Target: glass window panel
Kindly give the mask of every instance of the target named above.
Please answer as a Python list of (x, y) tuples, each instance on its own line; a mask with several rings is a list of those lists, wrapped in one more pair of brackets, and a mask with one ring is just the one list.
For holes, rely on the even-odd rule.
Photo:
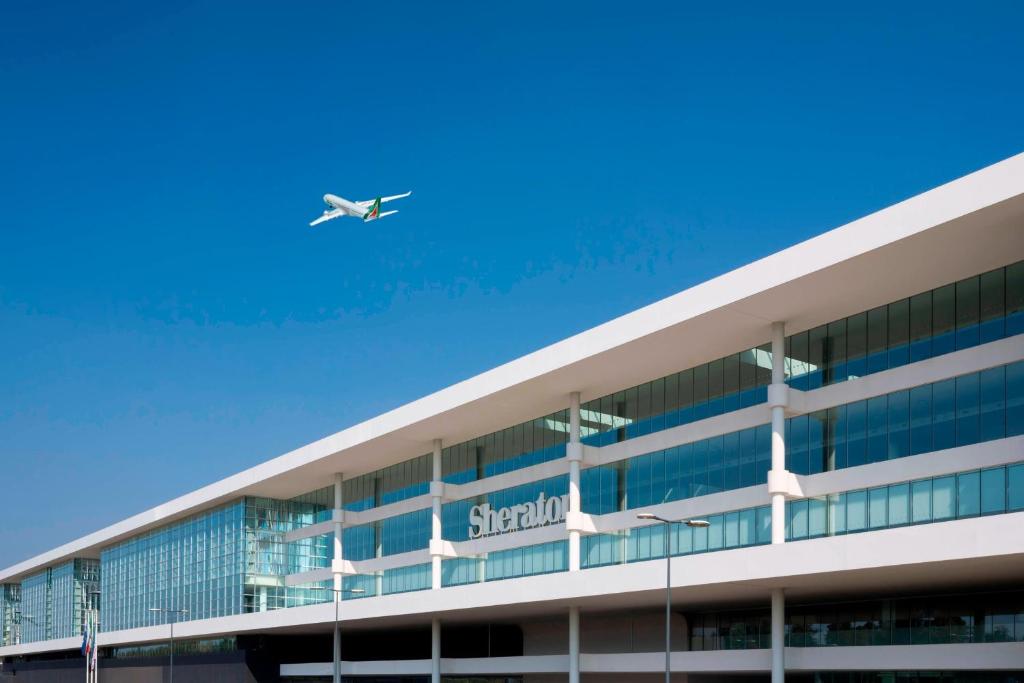
[(978, 442), (980, 430), (980, 383), (978, 374), (974, 373), (955, 378), (956, 388), (957, 446), (973, 444)]
[(846, 532), (846, 496), (842, 493), (829, 495), (828, 500), (829, 509), (828, 513), (829, 535), (841, 534)]
[(847, 531), (852, 532), (864, 530), (867, 526), (867, 490), (846, 492), (847, 526)]
[(694, 408), (693, 419), (698, 420), (703, 419), (709, 416), (708, 407), (708, 366), (704, 364), (693, 369), (693, 396)]
[(869, 489), (869, 526), (872, 528), (881, 528), (888, 525), (887, 517), (888, 491), (887, 487)]
[(932, 479), (932, 519), (937, 520), (950, 519), (956, 517), (956, 478), (953, 476), (947, 476)]
[(823, 325), (808, 331), (808, 359), (809, 371), (806, 384), (808, 389), (812, 389), (821, 387), (823, 383), (823, 367), (825, 363), (825, 342), (827, 335), (827, 326)]
[(807, 537), (808, 533), (808, 504), (807, 500), (795, 500), (789, 502), (787, 511), (789, 515), (788, 532), (787, 536), (792, 539), (802, 539)]
[(861, 377), (866, 374), (867, 332), (867, 313), (861, 313), (847, 318), (847, 375), (851, 378)]
[(724, 403), (723, 408), (723, 412), (731, 412), (741, 407), (739, 393), (739, 353), (725, 357), (723, 360), (723, 399)]
[(680, 406), (679, 399), (679, 379), (678, 374), (672, 374), (665, 378), (665, 387), (664, 391), (665, 397), (665, 404), (664, 408), (666, 413), (665, 420), (665, 428), (670, 428), (678, 425), (679, 421), (678, 410)]
[(847, 425), (846, 415), (847, 411), (846, 406), (837, 406), (828, 410), (828, 437), (826, 470), (830, 471), (844, 468), (848, 466), (846, 445)]
[(709, 402), (708, 411), (708, 415), (714, 416), (722, 414), (723, 410), (723, 393), (724, 379), (723, 372), (724, 364), (722, 360), (715, 360), (708, 364), (708, 398)]
[[(771, 511), (770, 506), (763, 506), (756, 509), (757, 539), (758, 544), (770, 543), (771, 539)], [(1024, 501), (1024, 491), (1021, 494), (1022, 501)]]
[(1005, 290), (1004, 283), (1005, 269), (1001, 268), (981, 275), (979, 279), (980, 295), (980, 342), (985, 343), (1003, 338), (1005, 331), (1004, 317), (1005, 313)]
[(827, 520), (827, 499), (823, 498), (812, 498), (808, 500), (808, 537), (814, 537), (821, 536), (826, 534), (828, 529)]
[(755, 442), (756, 446), (756, 466), (755, 483), (765, 482), (771, 465), (771, 432), (770, 425), (761, 425), (756, 428)]
[(847, 325), (846, 318), (832, 323), (827, 326), (827, 336), (825, 341), (824, 358), (825, 385), (847, 380), (846, 359), (846, 331)]
[(986, 441), (998, 439), (1005, 437), (1005, 367), (997, 367), (980, 372), (980, 396), (981, 404), (980, 427), (980, 441)]
[(1024, 361), (1005, 365), (1005, 432), (1007, 437), (1024, 434)]
[(887, 417), (888, 409), (886, 396), (872, 398), (867, 401), (868, 422), (867, 457), (867, 462), (878, 462), (886, 459), (888, 450), (887, 427)]
[(847, 459), (850, 467), (861, 465), (867, 462), (866, 450), (867, 446), (867, 404), (864, 400), (847, 404)]
[(931, 517), (932, 487), (932, 482), (929, 478), (928, 480), (916, 481), (911, 483), (912, 509), (912, 520), (914, 523), (931, 522)]
[(797, 389), (806, 390), (808, 384), (807, 375), (809, 371), (808, 360), (808, 335), (806, 331), (789, 337), (786, 341), (787, 345), (786, 365), (788, 370), (787, 376), (791, 379), (790, 384)]
[(932, 392), (933, 426), (932, 430), (934, 450), (942, 450), (954, 447), (956, 443), (956, 391), (955, 380), (951, 379), (932, 384)]
[(825, 450), (826, 430), (828, 418), (828, 410), (814, 411), (808, 415), (808, 474), (815, 474), (825, 471), (828, 458)]
[(756, 512), (753, 508), (739, 512), (739, 544), (744, 546), (756, 543)]
[(740, 477), (740, 453), (739, 432), (733, 432), (722, 437), (723, 447), (723, 490), (732, 490), (739, 487)]
[(952, 284), (933, 290), (932, 295), (933, 328), (932, 349), (933, 356), (941, 355), (955, 350), (956, 307), (955, 298), (955, 285)]
[(979, 293), (979, 277), (971, 277), (956, 283), (957, 348), (962, 349), (974, 346), (979, 343), (979, 314), (980, 310)]
[(888, 449), (887, 453), (888, 459), (894, 459), (904, 457), (910, 454), (909, 433), (909, 391), (899, 391), (888, 394)]
[(910, 513), (909, 509), (910, 501), (910, 486), (906, 483), (888, 486), (888, 526), (894, 526), (903, 525), (909, 523), (910, 519)]
[(1007, 508), (1010, 512), (1024, 509), (1024, 464), (1015, 464), (1007, 467)]
[(1005, 332), (1007, 336), (1024, 333), (1024, 261), (1005, 268), (1005, 291), (1006, 313)]
[(958, 517), (974, 516), (979, 514), (980, 508), (980, 473), (976, 471), (975, 472), (963, 473), (957, 475), (957, 499)]
[(888, 319), (888, 313), (886, 305), (868, 311), (867, 346), (867, 374), (875, 373), (887, 369)]
[(904, 365), (910, 361), (909, 342), (909, 298), (893, 303), (888, 306), (888, 367), (892, 368)]
[(932, 314), (932, 294), (930, 291), (910, 298), (910, 361), (915, 362), (931, 358)]
[(932, 451), (932, 408), (931, 404), (932, 390), (931, 384), (912, 388), (909, 393), (910, 409), (910, 454), (918, 454)]
[(791, 418), (786, 422), (790, 432), (786, 435), (788, 469), (798, 474), (809, 474), (808, 457), (808, 415)]
[(1005, 511), (1006, 505), (1006, 468), (1002, 467), (982, 470), (980, 479), (981, 493), (981, 505), (980, 512), (984, 514), (1001, 513)]

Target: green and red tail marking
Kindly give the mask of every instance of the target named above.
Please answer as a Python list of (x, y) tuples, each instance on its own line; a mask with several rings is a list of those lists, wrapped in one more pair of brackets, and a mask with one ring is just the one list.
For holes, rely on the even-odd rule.
[(369, 210), (363, 216), (363, 221), (378, 218), (380, 211), (381, 198), (379, 196), (371, 206)]

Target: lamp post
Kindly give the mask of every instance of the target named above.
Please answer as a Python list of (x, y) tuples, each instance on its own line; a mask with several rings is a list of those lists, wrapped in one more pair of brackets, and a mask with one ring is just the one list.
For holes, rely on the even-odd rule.
[(313, 586), (311, 590), (319, 590), (330, 591), (334, 593), (335, 615), (333, 637), (333, 683), (340, 683), (340, 654), (339, 607), (341, 599), (341, 594), (345, 593), (356, 594), (361, 594), (366, 593), (364, 589), (357, 588), (353, 589), (340, 589), (331, 587)]
[(671, 573), (671, 539), (670, 532), (673, 524), (680, 523), (692, 528), (705, 528), (711, 525), (708, 521), (700, 519), (668, 520), (652, 513), (638, 513), (637, 518), (643, 520), (652, 520), (664, 524), (666, 561), (666, 596), (665, 629), (665, 683), (671, 683)]
[(173, 683), (174, 659), (174, 632), (173, 628), (175, 621), (175, 617), (180, 614), (187, 614), (188, 610), (184, 609), (152, 608), (148, 608), (150, 612), (166, 613), (171, 615), (170, 626), (170, 636), (169, 677), (169, 683)]

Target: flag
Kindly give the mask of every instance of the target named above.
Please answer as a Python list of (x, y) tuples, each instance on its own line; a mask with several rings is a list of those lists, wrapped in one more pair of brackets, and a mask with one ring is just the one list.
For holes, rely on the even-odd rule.
[(90, 653), (89, 668), (91, 671), (95, 671), (97, 667), (98, 651), (98, 646), (96, 642), (98, 627), (98, 620), (93, 620), (92, 634), (90, 646)]
[(88, 656), (88, 642), (89, 638), (88, 633), (88, 625), (86, 621), (82, 627), (82, 635), (81, 654), (84, 656)]

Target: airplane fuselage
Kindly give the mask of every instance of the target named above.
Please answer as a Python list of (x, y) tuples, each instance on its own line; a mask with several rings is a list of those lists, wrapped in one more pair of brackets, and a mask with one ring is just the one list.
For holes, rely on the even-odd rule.
[(325, 194), (323, 198), (325, 203), (335, 209), (342, 210), (346, 215), (361, 217), (366, 213), (366, 207), (358, 205), (354, 202), (345, 199), (332, 194)]

